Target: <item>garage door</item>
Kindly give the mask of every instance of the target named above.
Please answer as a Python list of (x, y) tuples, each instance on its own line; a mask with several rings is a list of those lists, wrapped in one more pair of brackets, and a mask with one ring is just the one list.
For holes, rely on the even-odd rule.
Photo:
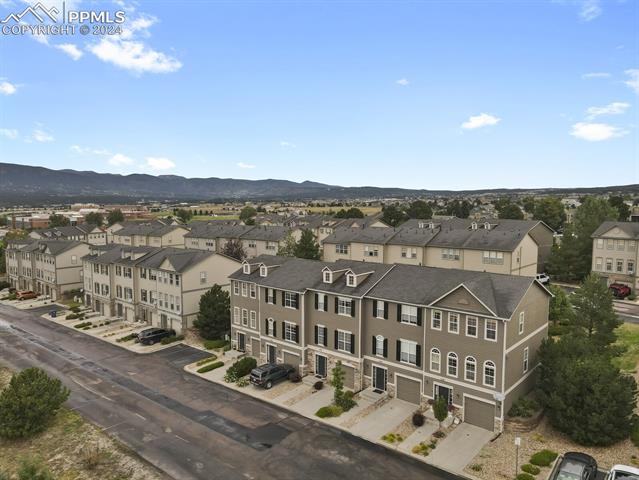
[(494, 431), (494, 422), (495, 406), (492, 404), (466, 397), (464, 404), (464, 421), (471, 424), (481, 427), (490, 431)]
[(259, 338), (252, 338), (251, 343), (251, 355), (259, 360), (260, 354), (260, 342)]
[(299, 368), (299, 355), (286, 352), (283, 352), (283, 363), (288, 364), (295, 368), (297, 371)]
[(396, 382), (396, 398), (412, 403), (419, 404), (420, 402), (420, 382), (415, 380), (410, 379), (402, 376), (397, 375), (395, 376)]
[(342, 367), (344, 371), (344, 385), (345, 387), (350, 389), (354, 389), (355, 381), (355, 369), (351, 367), (343, 365), (342, 366)]

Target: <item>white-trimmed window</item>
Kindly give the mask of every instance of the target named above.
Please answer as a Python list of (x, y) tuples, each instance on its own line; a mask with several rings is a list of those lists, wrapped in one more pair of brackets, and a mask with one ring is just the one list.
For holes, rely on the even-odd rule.
[(266, 299), (268, 304), (275, 304), (275, 293), (274, 289), (270, 288), (267, 288), (266, 291), (267, 297)]
[(288, 322), (284, 322), (284, 339), (288, 341), (295, 342), (297, 342), (297, 326), (293, 323)]
[(347, 244), (336, 244), (335, 249), (336, 253), (339, 254), (348, 254), (349, 245)]
[(378, 300), (376, 304), (376, 310), (375, 314), (376, 318), (380, 319), (384, 319), (385, 317), (385, 303), (384, 301), (380, 301)]
[(274, 319), (270, 318), (268, 318), (267, 321), (267, 335), (270, 336), (275, 336), (275, 323)]
[(596, 257), (595, 262), (595, 270), (600, 271), (602, 271), (603, 267), (603, 258), (601, 257)]
[(352, 300), (348, 298), (338, 297), (338, 314), (340, 315), (351, 316), (351, 308)]
[(441, 354), (438, 348), (432, 348), (430, 354), (430, 369), (431, 371), (439, 373), (440, 372), (441, 364)]
[(206, 284), (207, 282), (207, 273), (206, 271), (202, 271), (201, 273), (200, 271), (200, 284)]
[(326, 339), (326, 333), (327, 331), (326, 327), (322, 326), (323, 325), (318, 325), (317, 328), (317, 344), (320, 345), (325, 345), (327, 344)]
[(478, 321), (477, 317), (469, 316), (467, 316), (466, 321), (466, 336), (473, 337), (477, 338), (478, 334)]
[(262, 265), (260, 267), (260, 276), (262, 277), (266, 277), (268, 273), (268, 270), (266, 266)]
[(627, 263), (627, 274), (630, 275), (634, 275), (635, 273), (635, 262), (632, 260), (628, 260)]
[(284, 292), (284, 306), (288, 308), (292, 308), (297, 309), (298, 305), (297, 304), (297, 298), (298, 298), (296, 293), (288, 292)]
[(465, 360), (464, 380), (471, 382), (476, 382), (476, 367), (477, 363), (474, 357), (469, 356)]
[(419, 307), (407, 305), (401, 305), (401, 323), (416, 325), (417, 323), (417, 317), (418, 313), (417, 308)]
[(616, 262), (616, 272), (619, 273), (623, 273), (624, 266), (624, 262), (623, 259), (617, 259)]
[(328, 271), (324, 271), (323, 274), (323, 282), (326, 283), (332, 283), (332, 272)]
[(455, 377), (457, 377), (458, 367), (458, 356), (454, 352), (450, 352), (447, 357), (447, 375)]
[(459, 332), (459, 314), (453, 312), (449, 312), (448, 315), (448, 332), (451, 333), (458, 334)]
[(404, 258), (409, 258), (413, 259), (417, 258), (417, 249), (413, 247), (402, 247), (401, 250), (401, 257)]
[(407, 363), (414, 365), (418, 364), (417, 363), (417, 343), (413, 341), (404, 340), (400, 340), (400, 362)]
[(519, 315), (518, 330), (519, 335), (523, 334), (525, 329), (525, 312), (521, 311)]
[(339, 330), (337, 332), (337, 350), (349, 353), (351, 353), (351, 332)]
[(251, 283), (249, 287), (249, 290), (250, 298), (256, 299), (256, 285), (252, 283)]
[(244, 263), (246, 264), (243, 264), (243, 273), (246, 274), (250, 274), (251, 272), (250, 265), (248, 263)]
[(485, 339), (491, 341), (497, 341), (497, 321), (495, 320), (486, 319), (485, 322)]
[(606, 264), (605, 268), (607, 272), (612, 272), (613, 265), (613, 261), (612, 258), (606, 258)]
[(441, 248), (441, 253), (442, 259), (447, 260), (459, 260), (460, 258), (460, 252), (458, 249), (448, 248), (443, 248), (442, 250)]
[(248, 295), (248, 285), (246, 282), (242, 282), (241, 287), (241, 293), (243, 297), (247, 297)]
[(384, 337), (381, 335), (377, 335), (375, 338), (376, 342), (375, 343), (375, 355), (383, 357), (384, 355)]
[(242, 325), (244, 326), (248, 326), (248, 310), (246, 309), (242, 309)]
[(378, 246), (374, 245), (365, 245), (363, 251), (363, 255), (367, 257), (377, 257), (379, 253), (379, 251)]
[(325, 295), (320, 293), (316, 293), (317, 299), (317, 310), (320, 311), (325, 311), (325, 306), (326, 308), (325, 301), (326, 297)]
[(482, 260), (484, 264), (493, 264), (502, 265), (504, 262), (504, 257), (503, 252), (499, 251), (484, 251), (483, 254)]
[(523, 353), (523, 373), (525, 373), (528, 371), (529, 367), (529, 347), (525, 347)]
[(604, 240), (600, 238), (596, 240), (596, 248), (599, 249), (603, 249), (604, 247)]
[(252, 310), (250, 312), (250, 327), (254, 329), (256, 328), (257, 324), (257, 318), (256, 311)]
[(431, 328), (435, 330), (441, 330), (442, 328), (442, 312), (438, 310), (434, 310), (432, 313), (431, 322)]
[(240, 322), (240, 308), (238, 307), (234, 307), (234, 311), (233, 320), (235, 324), (239, 324)]
[(356, 286), (356, 277), (354, 274), (350, 274), (350, 273), (346, 275), (346, 280), (347, 286), (354, 287)]
[(495, 385), (496, 368), (494, 362), (490, 361), (486, 361), (484, 364), (484, 385), (487, 386), (494, 387)]

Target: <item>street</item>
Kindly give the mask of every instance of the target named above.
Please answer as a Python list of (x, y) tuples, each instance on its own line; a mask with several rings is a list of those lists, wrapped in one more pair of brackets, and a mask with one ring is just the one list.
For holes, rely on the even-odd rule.
[(0, 361), (16, 370), (36, 366), (61, 379), (72, 393), (67, 405), (127, 445), (142, 457), (174, 479), (336, 479), (352, 478), (385, 479), (390, 478), (439, 480), (460, 478), (343, 432), (185, 373), (182, 366), (209, 355), (181, 344), (154, 354), (138, 355), (38, 317), (48, 309), (22, 311), (0, 304)]
[[(614, 309), (620, 319), (626, 323), (634, 323), (639, 324), (639, 304), (632, 304), (628, 302), (613, 300), (614, 305)], [(571, 285), (557, 283), (566, 293), (571, 294), (575, 292), (578, 288), (577, 286), (569, 286)]]

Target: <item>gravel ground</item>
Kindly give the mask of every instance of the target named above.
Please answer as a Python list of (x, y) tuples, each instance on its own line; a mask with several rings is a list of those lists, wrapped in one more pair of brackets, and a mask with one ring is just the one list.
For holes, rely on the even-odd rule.
[[(584, 447), (576, 444), (550, 426), (547, 419), (543, 419), (537, 428), (530, 432), (524, 433), (504, 433), (494, 441), (487, 444), (466, 468), (466, 472), (482, 479), (491, 480), (510, 479), (514, 478), (515, 451), (514, 440), (517, 435), (521, 437), (521, 446), (519, 450), (519, 465), (526, 463), (532, 454), (543, 449), (549, 449), (561, 454), (567, 451), (578, 451), (586, 453), (594, 457), (601, 468), (610, 468), (613, 464), (639, 465), (639, 449), (632, 444), (629, 439), (609, 447)], [(549, 474), (549, 469), (545, 468), (537, 478), (544, 479)], [(473, 465), (481, 465), (481, 471), (476, 471), (470, 468)]]

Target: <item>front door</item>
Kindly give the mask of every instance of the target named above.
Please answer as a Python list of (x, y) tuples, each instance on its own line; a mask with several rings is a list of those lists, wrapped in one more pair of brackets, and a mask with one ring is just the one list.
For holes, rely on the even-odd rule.
[(118, 317), (122, 317), (123, 315), (123, 309), (122, 304), (118, 303), (117, 306), (117, 315)]
[(276, 363), (276, 347), (273, 345), (268, 345), (267, 348), (267, 363), (275, 364)]
[(373, 366), (373, 388), (377, 390), (386, 391), (387, 389), (387, 369), (376, 366)]
[(315, 374), (320, 377), (325, 378), (327, 375), (327, 357), (326, 357), (322, 355), (316, 355), (316, 357)]
[(444, 397), (446, 400), (447, 404), (452, 404), (452, 390), (451, 388), (440, 385), (436, 385), (435, 388), (435, 398)]
[(238, 351), (243, 352), (245, 351), (245, 334), (243, 333), (239, 333), (238, 331), (237, 336), (237, 347)]
[(166, 315), (165, 314), (161, 314), (160, 317), (160, 328), (167, 329), (168, 325), (168, 319)]

